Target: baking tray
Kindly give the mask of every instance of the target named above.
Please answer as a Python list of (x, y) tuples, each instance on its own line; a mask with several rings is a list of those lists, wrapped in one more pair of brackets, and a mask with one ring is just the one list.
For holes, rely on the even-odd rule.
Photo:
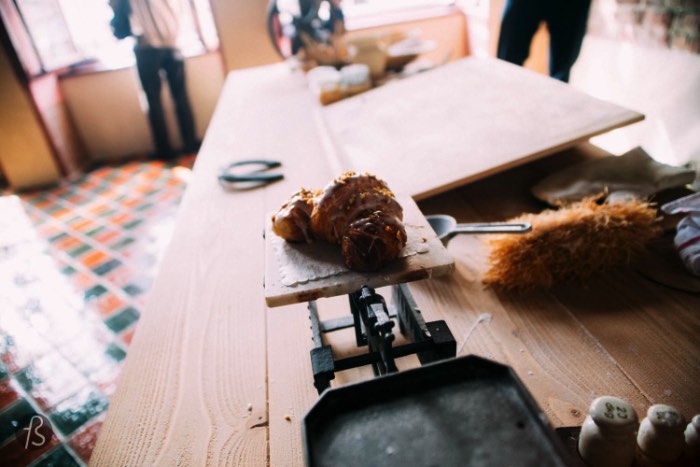
[(461, 466), (557, 466), (572, 465), (565, 447), (548, 423), (546, 417), (510, 367), (474, 355), (440, 362), (358, 383), (327, 390), (305, 416), (303, 423), (305, 457), (307, 466)]

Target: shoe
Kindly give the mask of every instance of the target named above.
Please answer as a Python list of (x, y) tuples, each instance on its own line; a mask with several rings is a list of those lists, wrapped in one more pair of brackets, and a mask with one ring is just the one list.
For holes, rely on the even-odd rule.
[(148, 156), (148, 160), (156, 161), (171, 162), (177, 159), (178, 155), (174, 152), (170, 152), (162, 153), (154, 152), (156, 153), (152, 153)]
[(188, 144), (183, 147), (182, 154), (186, 155), (193, 154), (197, 154), (201, 146), (202, 142), (200, 141), (195, 141), (194, 143)]

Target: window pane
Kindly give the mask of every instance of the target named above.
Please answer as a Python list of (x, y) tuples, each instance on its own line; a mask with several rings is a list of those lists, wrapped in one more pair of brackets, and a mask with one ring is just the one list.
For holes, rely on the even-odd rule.
[(196, 14), (198, 19), (202, 34), (205, 47), (211, 50), (218, 48), (219, 44), (218, 34), (217, 33), (209, 0), (191, 0), (194, 4)]
[(71, 33), (76, 46), (85, 57), (93, 58), (97, 56), (100, 50), (111, 45), (115, 41), (109, 23), (113, 15), (107, 0), (59, 0), (61, 6), (64, 13), (66, 24)]
[(75, 46), (73, 39), (67, 26), (59, 3), (55, 0), (17, 0), (17, 4), (33, 40), (44, 69), (50, 70), (66, 66), (82, 60), (83, 56)]
[(42, 65), (34, 45), (27, 31), (23, 21), (15, 4), (10, 0), (0, 0), (0, 15), (10, 39), (24, 70), (27, 77), (38, 75), (42, 72)]
[(371, 15), (373, 14), (431, 6), (453, 5), (456, 0), (343, 0), (342, 3), (343, 10), (347, 17)]
[[(135, 41), (132, 37), (120, 40), (113, 36), (110, 24), (113, 14), (108, 0), (15, 0), (20, 11), (28, 32), (34, 42), (44, 70), (49, 71), (94, 59), (107, 68), (128, 66), (134, 63), (133, 48)], [(200, 53), (205, 49), (215, 49), (218, 45), (218, 38), (208, 0), (182, 0), (186, 7), (181, 18), (181, 33), (180, 44), (185, 53)], [(201, 29), (201, 37), (197, 30), (196, 19)]]

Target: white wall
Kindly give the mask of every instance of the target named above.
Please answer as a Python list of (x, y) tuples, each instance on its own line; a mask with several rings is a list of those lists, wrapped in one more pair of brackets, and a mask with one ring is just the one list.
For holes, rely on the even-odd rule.
[[(700, 55), (666, 48), (638, 44), (586, 35), (580, 56), (572, 70), (570, 84), (591, 95), (627, 107), (645, 114), (645, 121), (594, 138), (592, 142), (615, 154), (620, 154), (640, 145), (655, 159), (673, 165), (681, 165), (693, 160), (700, 168)], [(502, 11), (506, 0), (459, 0), (467, 14), (471, 52), (478, 56), (495, 56)], [(545, 27), (541, 27), (533, 40), (530, 57), (524, 66), (547, 75), (549, 38)]]
[(700, 167), (700, 55), (658, 47), (646, 46), (587, 36), (584, 41), (581, 54), (572, 71), (571, 84), (593, 96), (622, 105), (645, 114), (644, 121), (595, 138), (592, 142), (615, 154), (621, 154), (640, 144), (654, 159), (673, 165), (680, 165), (694, 160)]
[[(153, 152), (153, 144), (146, 114), (147, 105), (134, 66), (122, 69), (61, 78), (61, 88), (77, 131), (89, 157), (95, 161), (120, 159), (136, 155), (143, 155)], [(187, 86), (195, 120), (198, 138), (203, 138), (224, 81), (223, 67), (219, 53), (210, 54), (188, 58), (186, 62)], [(174, 147), (180, 147), (180, 143), (173, 104), (164, 81), (163, 100), (169, 131)]]
[(138, 79), (133, 68), (124, 69), (67, 77), (60, 81), (62, 91), (77, 132), (90, 159), (95, 161), (114, 159), (140, 154), (145, 154), (152, 151), (147, 120), (139, 101), (139, 88)]

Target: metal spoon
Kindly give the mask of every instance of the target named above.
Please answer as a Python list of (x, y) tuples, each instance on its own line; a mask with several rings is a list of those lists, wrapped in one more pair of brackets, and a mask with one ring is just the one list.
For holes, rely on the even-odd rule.
[(506, 233), (520, 234), (529, 232), (533, 229), (530, 223), (509, 223), (505, 222), (483, 223), (466, 223), (458, 224), (454, 217), (447, 215), (430, 215), (425, 217), (444, 245), (446, 245), (456, 234), (483, 234)]

